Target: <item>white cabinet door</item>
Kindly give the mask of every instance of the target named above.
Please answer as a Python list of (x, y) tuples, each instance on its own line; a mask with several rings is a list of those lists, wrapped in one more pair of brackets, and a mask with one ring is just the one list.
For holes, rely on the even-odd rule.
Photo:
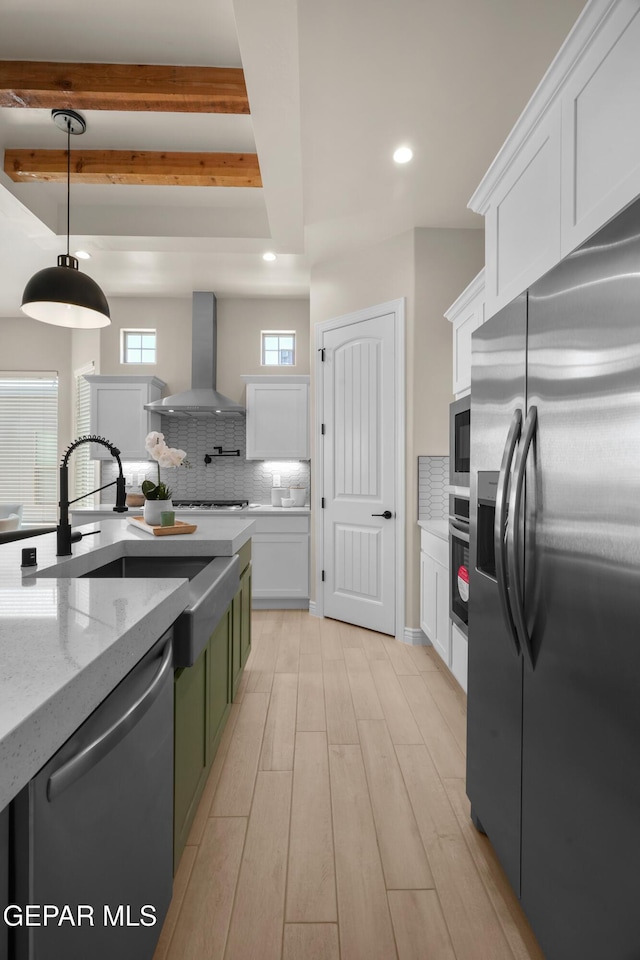
[(637, 3), (620, 3), (612, 13), (571, 76), (562, 93), (563, 128), (562, 135), (562, 256), (566, 255), (622, 209), (640, 193), (640, 58), (640, 12)]
[[(293, 606), (308, 607), (309, 589), (309, 536), (305, 533), (253, 533), (252, 538), (252, 596), (256, 606), (266, 607)], [(287, 604), (280, 601), (299, 601)]]
[(265, 378), (275, 382), (247, 382), (246, 459), (286, 459), (303, 460), (309, 458), (309, 389), (308, 382), (282, 382), (282, 378)]
[(474, 279), (445, 313), (445, 317), (452, 323), (453, 333), (453, 392), (457, 398), (469, 392), (471, 384), (471, 335), (485, 320), (485, 301), (484, 268)]
[(557, 102), (549, 108), (514, 160), (497, 187), (486, 216), (485, 229), (486, 265), (485, 269), (487, 318), (512, 300), (560, 260), (561, 123), (561, 104)]
[(453, 622), (451, 625), (451, 671), (463, 690), (467, 692), (467, 658), (468, 643), (467, 638), (457, 626)]
[(421, 551), (420, 558), (420, 627), (433, 644), (437, 629), (436, 625), (437, 595), (437, 586), (436, 569), (438, 565), (434, 559), (427, 554)]
[(484, 322), (484, 298), (477, 298), (461, 316), (454, 321), (453, 328), (453, 356), (454, 360), (453, 381), (453, 392), (457, 396), (470, 392), (471, 383), (471, 334)]
[[(147, 460), (148, 455), (145, 449), (145, 438), (151, 430), (160, 430), (160, 415), (145, 410), (144, 405), (160, 398), (165, 382), (155, 377), (102, 376), (91, 375), (86, 377), (91, 389), (91, 433), (105, 438), (117, 447), (123, 460)], [(91, 445), (91, 458), (96, 459), (112, 459), (107, 448), (97, 445)]]
[(447, 666), (450, 666), (450, 632), (448, 578), (448, 569), (426, 553), (421, 553), (420, 626), (431, 642)]

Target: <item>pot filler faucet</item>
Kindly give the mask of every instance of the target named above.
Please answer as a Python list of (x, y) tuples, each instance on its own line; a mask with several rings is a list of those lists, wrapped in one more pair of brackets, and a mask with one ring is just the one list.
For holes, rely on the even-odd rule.
[[(59, 510), (59, 523), (56, 529), (57, 537), (57, 556), (67, 556), (72, 554), (71, 544), (77, 542), (87, 535), (79, 532), (72, 532), (68, 512), (70, 504), (116, 484), (116, 504), (113, 509), (117, 514), (127, 512), (127, 507), (125, 503), (125, 483), (119, 449), (102, 437), (92, 435), (81, 437), (71, 443), (65, 452), (59, 468), (60, 493)], [(68, 462), (70, 455), (78, 446), (88, 442), (101, 444), (106, 447), (117, 462), (119, 470), (119, 475), (116, 480), (102, 486), (84, 494), (72, 500), (68, 500)]]

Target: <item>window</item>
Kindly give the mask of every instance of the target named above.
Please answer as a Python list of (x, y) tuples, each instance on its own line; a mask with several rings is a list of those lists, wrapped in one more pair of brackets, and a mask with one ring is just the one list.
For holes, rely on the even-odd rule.
[(121, 334), (121, 364), (156, 364), (156, 331), (152, 329), (122, 329)]
[[(84, 377), (95, 372), (95, 364), (91, 363), (76, 371), (74, 375), (75, 383), (75, 395), (73, 437), (78, 437), (90, 434), (90, 384)], [(69, 462), (73, 477), (71, 498), (77, 498), (96, 487), (95, 474), (95, 462), (90, 457), (91, 448), (89, 444), (83, 444), (76, 449), (72, 455)], [(92, 505), (96, 501), (94, 496), (82, 497), (74, 506), (80, 508)]]
[(261, 359), (261, 364), (266, 365), (291, 366), (295, 365), (295, 331), (262, 331), (261, 336), (262, 340)]
[(54, 372), (20, 373), (0, 372), (0, 446), (2, 453), (0, 460), (0, 501), (23, 503), (23, 526), (36, 526), (53, 524), (57, 521), (58, 435), (58, 376)]

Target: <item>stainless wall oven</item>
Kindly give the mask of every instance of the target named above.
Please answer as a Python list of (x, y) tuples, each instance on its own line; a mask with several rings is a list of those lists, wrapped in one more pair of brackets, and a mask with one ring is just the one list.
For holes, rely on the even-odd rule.
[(470, 482), (470, 395), (456, 401), (450, 405), (450, 485), (455, 486), (468, 487)]
[(449, 579), (450, 617), (467, 636), (468, 633), (469, 568), (469, 497), (452, 494), (450, 498), (449, 535), (450, 567)]

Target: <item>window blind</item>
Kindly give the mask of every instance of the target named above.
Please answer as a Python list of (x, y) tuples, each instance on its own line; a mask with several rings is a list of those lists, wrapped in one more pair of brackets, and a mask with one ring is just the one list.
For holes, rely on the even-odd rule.
[(23, 526), (35, 526), (53, 524), (57, 521), (58, 437), (58, 378), (55, 372), (33, 373), (0, 373), (0, 498), (0, 502), (23, 503)]
[[(75, 372), (75, 400), (74, 423), (74, 438), (90, 434), (90, 385), (84, 375), (93, 374), (95, 369), (94, 364), (90, 364)], [(83, 444), (74, 451), (70, 461), (73, 471), (73, 491), (72, 498), (80, 497), (85, 493), (92, 490), (96, 487), (95, 476), (95, 463), (90, 457), (90, 444)], [(74, 507), (83, 507), (90, 506), (95, 501), (93, 496), (82, 497)]]

